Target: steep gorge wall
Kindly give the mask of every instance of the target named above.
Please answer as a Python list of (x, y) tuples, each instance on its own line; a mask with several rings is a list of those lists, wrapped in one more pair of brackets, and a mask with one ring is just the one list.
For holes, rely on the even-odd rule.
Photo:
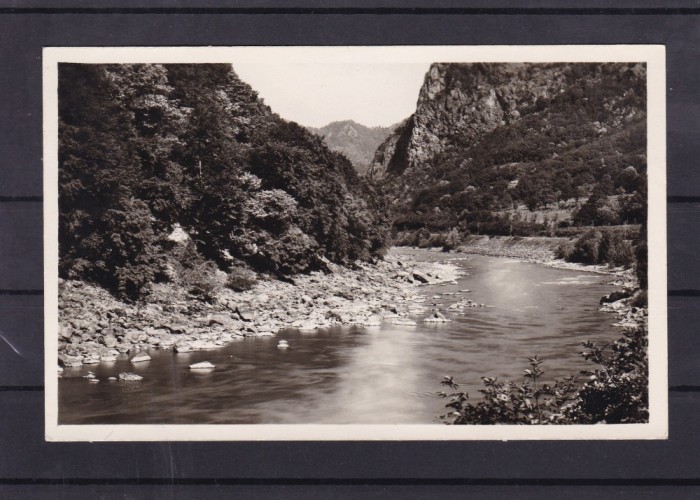
[(419, 93), (416, 112), (407, 120), (378, 148), (369, 170), (371, 178), (382, 179), (392, 173), (401, 173), (433, 160), (438, 154), (451, 147), (469, 145), (500, 126), (519, 120), (523, 111), (535, 109), (539, 97), (546, 99), (561, 91), (565, 83), (563, 69), (557, 66), (547, 67), (540, 65), (467, 64), (435, 63), (430, 67)]

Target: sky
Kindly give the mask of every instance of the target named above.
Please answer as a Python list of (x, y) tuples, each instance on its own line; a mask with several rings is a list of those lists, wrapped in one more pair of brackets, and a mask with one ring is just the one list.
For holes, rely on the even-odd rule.
[(430, 63), (379, 63), (347, 62), (341, 63), (308, 61), (264, 63), (253, 61), (233, 61), (233, 68), (241, 79), (252, 86), (276, 114), (288, 120), (294, 121), (304, 126), (321, 127), (333, 121), (352, 120), (366, 126), (388, 126), (401, 121), (411, 115), (415, 110), (419, 91)]

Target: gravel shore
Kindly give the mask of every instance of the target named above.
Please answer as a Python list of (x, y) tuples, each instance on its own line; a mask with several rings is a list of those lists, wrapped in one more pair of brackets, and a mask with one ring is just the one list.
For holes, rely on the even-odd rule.
[(124, 353), (136, 354), (148, 348), (172, 348), (179, 352), (215, 349), (233, 341), (250, 336), (270, 336), (285, 328), (296, 328), (307, 331), (338, 325), (377, 326), (383, 321), (407, 322), (409, 314), (422, 310), (425, 299), (420, 293), (419, 285), (452, 282), (459, 276), (457, 266), (438, 262), (414, 262), (409, 257), (390, 255), (376, 264), (358, 264), (354, 270), (330, 264), (331, 274), (318, 272), (294, 277), (294, 284), (273, 280), (259, 280), (251, 290), (238, 293), (223, 287), (211, 303), (196, 300), (172, 285), (156, 284), (146, 304), (129, 304), (118, 300), (101, 288), (80, 281), (60, 281), (59, 298), (58, 359), (63, 366), (78, 366), (114, 360)]

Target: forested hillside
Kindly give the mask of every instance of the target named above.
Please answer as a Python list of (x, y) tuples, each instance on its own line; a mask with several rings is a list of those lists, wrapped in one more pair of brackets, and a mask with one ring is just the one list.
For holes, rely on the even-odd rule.
[(350, 120), (331, 122), (323, 127), (309, 129), (314, 133), (322, 137), (329, 148), (334, 151), (342, 153), (351, 161), (359, 174), (365, 175), (379, 145), (383, 143), (396, 126), (382, 127), (368, 127)]
[(379, 147), (368, 174), (393, 203), (394, 225), (398, 231), (446, 231), (457, 228), (461, 234), (528, 235), (551, 235), (570, 226), (602, 226), (642, 223), (646, 216), (646, 70), (643, 64), (457, 64), (433, 63), (420, 90), (416, 111)]
[(134, 299), (143, 295), (152, 282), (167, 281), (206, 289), (206, 275), (222, 271), (230, 274), (231, 281), (244, 280), (246, 272), (259, 272), (281, 277), (323, 267), (325, 259), (343, 264), (370, 259), (383, 251), (388, 224), (378, 198), (357, 175), (348, 159), (328, 149), (318, 137), (294, 123), (284, 121), (263, 104), (254, 91), (238, 78), (229, 64), (130, 65), (61, 64), (59, 71), (59, 240), (61, 277), (89, 281), (103, 286), (119, 296)]

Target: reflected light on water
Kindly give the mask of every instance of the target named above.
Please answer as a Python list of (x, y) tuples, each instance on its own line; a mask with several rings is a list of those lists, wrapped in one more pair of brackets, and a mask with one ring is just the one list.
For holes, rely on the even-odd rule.
[[(520, 381), (529, 356), (540, 355), (548, 379), (573, 374), (589, 366), (579, 356), (581, 340), (611, 340), (620, 334), (609, 326), (615, 318), (597, 310), (600, 297), (612, 290), (603, 276), (490, 257), (467, 256), (452, 262), (469, 269), (470, 276), (461, 277), (455, 285), (422, 287), (421, 291), (430, 298), (423, 304), (427, 309), (412, 316), (417, 326), (384, 325), (367, 329), (352, 327), (320, 330), (313, 333), (285, 330), (273, 338), (252, 338), (234, 342), (219, 350), (178, 354), (168, 350), (148, 350), (151, 361), (132, 365), (126, 355), (113, 362), (65, 370), (59, 385), (59, 423), (76, 423), (437, 423), (435, 417), (443, 412), (444, 400), (437, 397), (443, 375), (451, 374), (464, 390), (477, 397), (483, 375)], [(467, 308), (462, 316), (448, 312), (448, 306), (464, 298), (493, 307)], [(421, 322), (435, 306), (454, 320), (444, 325)], [(141, 382), (107, 382), (107, 378), (128, 370), (144, 377)], [(190, 370), (188, 365), (204, 361), (212, 362), (217, 368), (205, 373)], [(445, 254), (424, 251), (420, 258), (442, 260)], [(83, 376), (91, 370), (102, 382), (91, 385)], [(278, 340), (287, 340), (289, 349), (278, 349)]]

